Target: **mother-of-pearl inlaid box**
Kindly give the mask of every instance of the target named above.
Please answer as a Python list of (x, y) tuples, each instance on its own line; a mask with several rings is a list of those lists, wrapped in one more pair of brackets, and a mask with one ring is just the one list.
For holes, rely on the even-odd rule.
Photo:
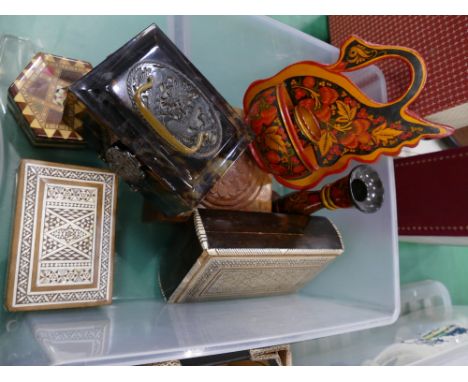
[(112, 295), (114, 236), (117, 193), (117, 178), (113, 173), (99, 169), (31, 160), (22, 160), (18, 171), (17, 198), (7, 286), (6, 308), (11, 311), (52, 309), (93, 306), (111, 303)]

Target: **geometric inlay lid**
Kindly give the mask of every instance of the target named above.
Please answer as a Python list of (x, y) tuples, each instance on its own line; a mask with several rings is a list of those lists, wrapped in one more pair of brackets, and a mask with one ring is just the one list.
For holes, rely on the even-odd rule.
[[(172, 254), (184, 254), (186, 263), (182, 267), (177, 264), (177, 256), (173, 262), (166, 260), (160, 273), (160, 286), (169, 303), (176, 303), (265, 296), (293, 293), (299, 290), (322, 271), (326, 266), (343, 253), (343, 242), (340, 234), (332, 222), (323, 217), (222, 210), (199, 209), (194, 212), (193, 222), (196, 238), (191, 241), (180, 239), (181, 246), (174, 245)], [(179, 269), (178, 277), (173, 275)], [(186, 255), (187, 250), (191, 256)]]
[(78, 132), (82, 125), (82, 121), (76, 116), (81, 110), (73, 110), (74, 117), (63, 120), (64, 112), (64, 104), (67, 94), (67, 88), (73, 83), (91, 70), (92, 66), (88, 62), (70, 59), (40, 52), (36, 54), (10, 87), (9, 91), (12, 99), (21, 112), (23, 118), (31, 130), (33, 139), (49, 140), (53, 143), (63, 141), (70, 143), (83, 143), (83, 138)]
[(8, 281), (6, 307), (10, 311), (49, 309), (90, 306), (110, 303), (112, 296), (112, 282), (115, 215), (117, 192), (117, 180), (113, 173), (98, 169), (22, 159), (18, 176), (16, 212)]

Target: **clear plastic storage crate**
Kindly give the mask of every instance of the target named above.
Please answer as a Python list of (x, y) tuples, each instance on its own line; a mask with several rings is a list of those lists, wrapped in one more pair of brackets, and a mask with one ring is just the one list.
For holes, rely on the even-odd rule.
[(438, 365), (451, 366), (468, 366), (468, 307), (452, 305), (450, 294), (445, 285), (437, 281), (427, 280), (403, 285), (401, 291), (401, 317), (392, 325), (303, 342), (292, 345), (292, 353), (294, 365), (321, 366), (335, 366), (339, 365), (352, 366), (366, 365), (377, 366), (400, 366), (417, 365), (434, 366)]
[[(141, 223), (142, 197), (121, 183), (118, 206), (113, 304), (107, 307), (23, 313), (0, 312), (0, 364), (138, 364), (228, 352), (283, 343), (290, 343), (391, 324), (399, 315), (398, 256), (393, 168), (391, 159), (383, 158), (375, 166), (385, 185), (385, 201), (381, 210), (369, 216), (354, 210), (338, 211), (328, 214), (343, 235), (346, 252), (297, 294), (264, 298), (172, 305), (166, 304), (161, 296), (157, 280), (159, 257), (177, 234), (177, 227), (168, 223)], [(32, 147), (5, 108), (6, 89), (36, 50), (86, 60), (95, 65), (152, 22), (156, 22), (184, 52), (229, 102), (240, 108), (244, 92), (252, 81), (273, 75), (285, 66), (301, 60), (313, 60), (325, 63), (335, 62), (339, 49), (266, 17), (184, 17), (143, 16), (139, 17), (7, 17), (0, 20), (0, 85), (1, 117), (0, 142), (0, 292), (4, 295), (11, 233), (16, 171), (20, 158), (44, 159), (59, 162), (104, 167), (93, 152), (56, 149), (41, 149)], [(379, 69), (372, 67), (351, 74), (352, 79), (370, 96), (378, 101), (386, 101), (385, 81)], [(29, 40), (18, 40), (5, 34), (22, 37)], [(330, 181), (344, 174), (325, 179)], [(281, 193), (288, 191), (276, 186)]]

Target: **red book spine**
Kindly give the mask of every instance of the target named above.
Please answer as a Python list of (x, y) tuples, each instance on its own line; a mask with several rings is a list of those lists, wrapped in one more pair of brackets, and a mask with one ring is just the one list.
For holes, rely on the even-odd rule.
[(458, 148), (405, 158), (399, 158), (394, 161), (398, 218), (398, 228), (400, 236), (451, 236), (459, 237), (468, 236), (468, 147)]

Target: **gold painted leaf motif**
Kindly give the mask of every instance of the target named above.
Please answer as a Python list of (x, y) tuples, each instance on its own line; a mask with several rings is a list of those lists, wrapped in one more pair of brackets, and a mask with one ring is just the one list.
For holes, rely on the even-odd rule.
[(350, 63), (357, 64), (364, 62), (370, 58), (375, 56), (375, 51), (369, 50), (365, 48), (365, 47), (361, 45), (358, 45), (351, 48), (350, 48), (347, 61)]
[(274, 151), (279, 151), (286, 154), (287, 152), (286, 145), (281, 136), (274, 133), (278, 130), (278, 126), (271, 126), (264, 132), (266, 133), (270, 130), (270, 134), (265, 134), (265, 143), (267, 147)]
[(265, 133), (266, 135), (275, 134), (276, 134), (279, 128), (279, 126), (277, 125), (273, 125), (269, 127), (265, 130), (264, 134)]
[(318, 143), (318, 145), (320, 152), (322, 156), (325, 156), (333, 145), (334, 143), (338, 143), (336, 137), (329, 131), (325, 131), (322, 135)]
[(351, 107), (342, 101), (338, 100), (336, 102), (338, 116), (334, 122), (341, 123), (334, 126), (337, 130), (342, 131), (346, 131), (351, 128), (351, 124), (355, 117), (357, 111), (357, 107)]
[(399, 136), (402, 132), (402, 131), (392, 128), (387, 127), (387, 123), (385, 122), (379, 126), (372, 131), (371, 134), (374, 139), (377, 143), (381, 142), (385, 144), (388, 144), (389, 140), (390, 140)]

